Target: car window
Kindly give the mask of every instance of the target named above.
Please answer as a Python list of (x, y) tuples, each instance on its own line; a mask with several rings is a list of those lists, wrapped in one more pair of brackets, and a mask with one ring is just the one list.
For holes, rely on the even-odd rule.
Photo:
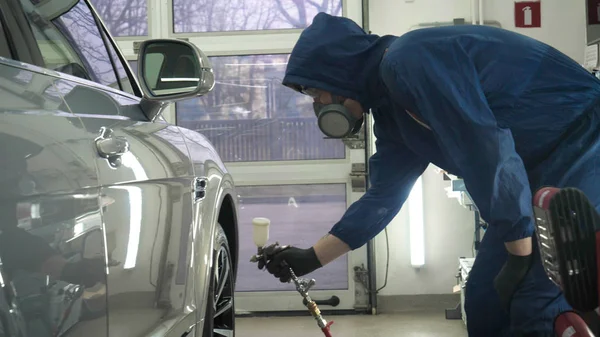
[(3, 23), (4, 17), (2, 12), (0, 9), (0, 56), (3, 57), (8, 58), (12, 58), (10, 47), (8, 41), (6, 37), (5, 26), (4, 21)]
[(91, 11), (87, 4), (82, 0), (77, 1), (71, 0), (51, 0), (53, 6), (48, 6), (48, 1), (44, 2), (37, 6), (33, 4), (31, 0), (21, 0), (47, 68), (67, 73), (118, 89), (120, 89), (120, 84), (109, 52)]
[(30, 25), (39, 48), (45, 63), (45, 67), (54, 70), (59, 71), (86, 79), (92, 80), (84, 63), (70, 45), (64, 36), (47, 20), (42, 17), (36, 10), (32, 2), (26, 0), (22, 0), (23, 7), (28, 19), (31, 23)]
[(117, 52), (114, 47), (110, 42), (104, 32), (102, 33), (106, 41), (107, 41), (107, 45), (111, 53), (111, 56), (114, 61), (115, 66), (120, 82), (122, 86), (122, 90), (135, 96), (135, 92), (133, 89), (131, 82), (132, 82), (127, 73), (123, 64), (117, 54)]

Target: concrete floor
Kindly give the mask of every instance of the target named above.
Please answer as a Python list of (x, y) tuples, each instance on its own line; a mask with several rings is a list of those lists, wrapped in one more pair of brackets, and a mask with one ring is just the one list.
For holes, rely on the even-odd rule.
[[(449, 337), (467, 337), (467, 332), (462, 320), (446, 320), (443, 314), (427, 312), (409, 312), (411, 313), (383, 314), (376, 316), (359, 315), (337, 316), (327, 317), (335, 322), (332, 326), (331, 332), (334, 337), (392, 337), (396, 336), (409, 337), (436, 337), (440, 336)], [(312, 317), (280, 317), (266, 318), (261, 317), (257, 318), (237, 318), (236, 323), (236, 337), (278, 337), (282, 336), (289, 337), (318, 337), (322, 335)]]

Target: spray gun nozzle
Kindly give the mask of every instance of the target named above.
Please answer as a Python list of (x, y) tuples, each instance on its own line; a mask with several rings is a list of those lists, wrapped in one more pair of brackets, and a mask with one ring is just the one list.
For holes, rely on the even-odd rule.
[[(278, 242), (268, 245), (270, 220), (266, 218), (253, 218), (253, 236), (254, 242), (257, 247), (257, 254), (251, 257), (250, 262), (257, 263), (260, 269), (264, 269), (272, 257), (276, 254), (290, 247), (291, 246), (280, 246)], [(326, 337), (331, 337), (329, 326), (334, 322), (328, 322), (323, 318), (317, 305), (310, 297), (308, 292), (316, 283), (314, 279), (301, 279), (296, 276), (292, 268), (289, 268), (291, 276), (291, 280), (295, 285), (297, 290), (306, 301), (307, 307)]]

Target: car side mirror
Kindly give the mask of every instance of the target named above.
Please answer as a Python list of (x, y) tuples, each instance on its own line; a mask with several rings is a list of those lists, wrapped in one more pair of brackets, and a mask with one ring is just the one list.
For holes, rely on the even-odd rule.
[(138, 72), (141, 86), (146, 99), (153, 101), (166, 102), (171, 102), (204, 95), (212, 91), (215, 84), (215, 79), (210, 61), (206, 55), (194, 45), (186, 41), (171, 39), (155, 39), (141, 42), (138, 60)]

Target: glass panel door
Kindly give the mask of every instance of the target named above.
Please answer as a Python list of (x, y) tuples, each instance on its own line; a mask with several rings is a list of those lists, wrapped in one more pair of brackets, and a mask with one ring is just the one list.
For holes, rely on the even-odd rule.
[[(256, 217), (269, 217), (272, 223), (270, 234), (270, 241), (301, 247), (309, 247), (321, 238), (341, 216), (346, 209), (347, 201), (347, 195), (346, 184), (342, 183), (332, 184), (282, 185), (242, 186), (237, 189), (240, 196), (240, 238), (252, 238), (252, 227), (251, 220)], [(241, 259), (239, 273), (241, 282), (237, 283), (237, 292), (290, 291), (290, 285), (278, 282), (268, 273), (258, 270), (256, 264), (250, 262), (246, 259)], [(318, 281), (313, 290), (345, 290), (349, 288), (348, 279), (348, 268), (347, 257), (343, 257), (310, 275)], [(251, 240), (240, 240), (240, 256), (247, 257), (256, 254), (256, 247)]]
[[(239, 215), (240, 243), (240, 260), (236, 295), (237, 307), (239, 312), (305, 310), (300, 295), (296, 293), (293, 284), (284, 284), (265, 271), (260, 271), (254, 263), (249, 262), (250, 257), (257, 252), (252, 240), (252, 219), (256, 217), (268, 217), (271, 221), (270, 243), (277, 242), (305, 248), (312, 245), (328, 232), (331, 227), (337, 222), (351, 203), (359, 198), (361, 193), (353, 192), (349, 179), (352, 159), (358, 161), (357, 155), (364, 155), (361, 150), (346, 150), (348, 158), (340, 160), (323, 160), (270, 163), (232, 163), (228, 165), (237, 182), (240, 205)], [(364, 247), (331, 263), (306, 277), (316, 279), (316, 284), (310, 295), (316, 300), (338, 299), (340, 303), (335, 306), (321, 305), (321, 309), (351, 310), (368, 302), (365, 289), (355, 278), (354, 267), (366, 266), (366, 251)]]
[[(201, 98), (178, 103), (176, 107), (177, 124), (207, 135), (225, 161), (236, 182), (240, 203), (239, 218), (240, 258), (236, 298), (236, 307), (239, 312), (251, 311), (306, 310), (293, 284), (283, 284), (248, 260), (257, 252), (252, 240), (252, 218), (265, 217), (272, 219), (270, 241), (309, 248), (338, 221), (350, 204), (360, 196), (361, 192), (353, 192), (350, 182), (352, 163), (364, 163), (365, 154), (363, 149), (350, 150), (341, 140), (326, 140), (317, 125), (310, 98), (300, 95), (281, 85), (290, 52), (303, 28), (310, 24), (314, 15), (319, 11), (348, 16), (360, 22), (362, 6), (358, 0), (285, 1), (257, 0), (208, 0), (211, 6), (197, 7), (193, 18), (202, 17), (206, 20), (190, 20), (190, 10), (183, 12), (181, 8), (196, 8), (182, 5), (188, 0), (171, 0), (174, 16), (168, 24), (170, 37), (187, 39), (210, 55), (217, 83), (212, 93)], [(360, 249), (326, 266), (310, 276), (317, 281), (311, 293), (316, 300), (339, 299), (337, 306), (322, 305), (322, 309), (352, 309), (366, 301), (366, 291), (355, 282), (354, 267), (366, 265), (366, 249)]]
[[(318, 11), (349, 17), (360, 23), (362, 16), (362, 2), (358, 0), (273, 1), (269, 0), (206, 0), (201, 4), (194, 0), (148, 0), (146, 36), (118, 36), (117, 42), (134, 67), (136, 57), (135, 42), (150, 38), (180, 38), (192, 42), (210, 56), (217, 82), (214, 91), (204, 97), (177, 103), (165, 114), (167, 120), (201, 133), (208, 137), (226, 163), (236, 182), (240, 201), (239, 217), (240, 258), (236, 298), (237, 311), (270, 311), (305, 310), (301, 298), (292, 284), (283, 284), (248, 260), (257, 251), (253, 243), (251, 222), (254, 217), (268, 217), (272, 220), (270, 242), (306, 247), (311, 246), (337, 222), (349, 205), (362, 195), (361, 191), (353, 191), (350, 176), (353, 163), (364, 163), (364, 149), (350, 149), (340, 140), (325, 140), (317, 125), (312, 108), (312, 100), (281, 85), (289, 54), (304, 27), (308, 26)], [(316, 300), (326, 300), (336, 296), (340, 303), (335, 306), (324, 305), (321, 309), (351, 309), (366, 305), (368, 298), (364, 288), (355, 276), (355, 267), (366, 267), (366, 248), (363, 247), (315, 272), (316, 285), (310, 293)], [(138, 26), (121, 30), (141, 32), (143, 25)], [(93, 0), (98, 1), (122, 1), (118, 0)], [(135, 13), (142, 18), (144, 13)]]

